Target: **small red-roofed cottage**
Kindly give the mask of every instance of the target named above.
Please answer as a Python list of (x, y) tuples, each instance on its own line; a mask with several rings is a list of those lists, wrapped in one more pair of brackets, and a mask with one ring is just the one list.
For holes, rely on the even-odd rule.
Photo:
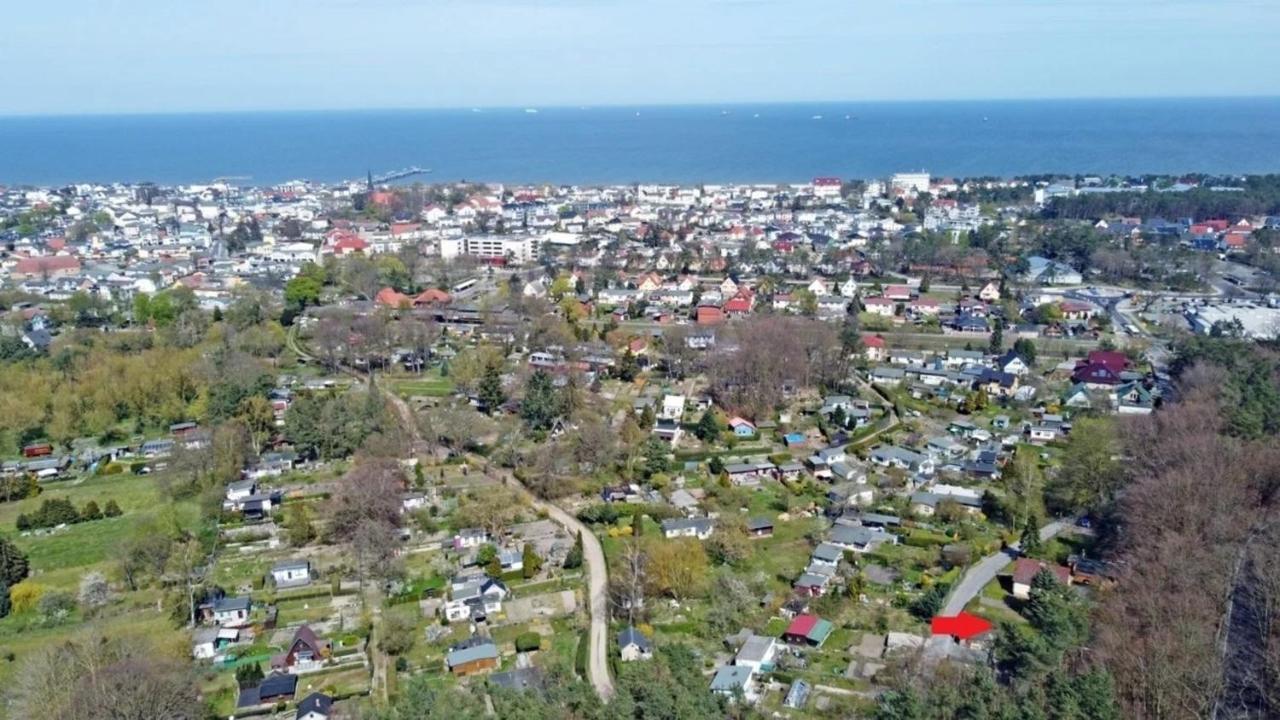
[(1024, 557), (1016, 559), (1012, 575), (1012, 594), (1019, 599), (1028, 599), (1034, 577), (1043, 570), (1047, 570), (1059, 581), (1066, 585), (1071, 585), (1071, 573), (1068, 567)]
[(885, 288), (882, 294), (884, 298), (896, 301), (909, 301), (912, 297), (912, 292), (909, 286), (903, 285), (890, 285)]
[(750, 313), (754, 304), (754, 297), (741, 293), (724, 303), (723, 310), (725, 314), (730, 316), (743, 315)]
[(695, 319), (698, 325), (707, 325), (718, 324), (724, 322), (725, 318), (724, 312), (718, 307), (710, 305), (705, 305), (697, 307)]
[(16, 280), (37, 278), (42, 279), (49, 279), (72, 276), (78, 274), (81, 269), (80, 261), (73, 255), (53, 255), (47, 256), (30, 257), (19, 259), (9, 276)]
[(374, 298), (375, 303), (381, 306), (393, 308), (408, 308), (412, 306), (414, 302), (412, 298), (395, 290), (395, 289), (388, 287), (379, 291)]
[(878, 335), (862, 335), (861, 340), (863, 347), (863, 356), (869, 362), (883, 362), (887, 356), (887, 351), (885, 339)]
[(452, 299), (450, 294), (442, 289), (434, 288), (428, 288), (413, 298), (412, 303), (414, 307), (418, 307), (438, 305), (444, 305), (450, 303)]

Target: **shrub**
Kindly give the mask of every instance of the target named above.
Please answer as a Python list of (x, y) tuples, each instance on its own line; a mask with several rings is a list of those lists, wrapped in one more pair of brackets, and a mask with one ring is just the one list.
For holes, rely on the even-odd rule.
[(56, 499), (50, 498), (43, 501), (37, 511), (29, 515), (19, 516), (18, 521), (19, 529), (34, 529), (52, 527), (63, 524), (72, 524), (81, 521), (80, 514), (69, 499), (63, 498)]
[(525, 652), (539, 650), (541, 646), (541, 635), (536, 632), (525, 632), (516, 637), (515, 642), (515, 647), (518, 652)]
[(29, 580), (25, 580), (14, 585), (10, 588), (9, 595), (13, 611), (19, 613), (26, 612), (35, 608), (45, 592), (44, 586)]
[(91, 500), (84, 505), (79, 514), (81, 519), (86, 521), (97, 520), (103, 518), (103, 513), (95, 501)]
[(76, 606), (76, 600), (70, 593), (59, 591), (53, 591), (44, 594), (37, 604), (38, 613), (47, 620), (56, 622), (66, 619), (74, 610)]
[(109, 499), (106, 504), (103, 512), (105, 517), (118, 517), (124, 513), (114, 499)]

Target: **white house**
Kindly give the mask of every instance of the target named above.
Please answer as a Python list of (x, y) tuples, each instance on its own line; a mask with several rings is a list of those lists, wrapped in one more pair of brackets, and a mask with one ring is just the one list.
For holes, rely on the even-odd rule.
[(678, 518), (665, 520), (661, 524), (661, 528), (666, 538), (671, 539), (681, 537), (694, 537), (700, 540), (704, 540), (710, 537), (714, 529), (714, 522), (709, 518)]
[(678, 421), (682, 418), (685, 410), (686, 400), (685, 396), (681, 395), (666, 395), (663, 399), (662, 406), (658, 415), (659, 419), (666, 419)]
[(269, 571), (277, 588), (299, 587), (307, 585), (311, 580), (311, 569), (309, 561), (303, 560), (295, 560), (278, 563)]
[(652, 658), (652, 645), (648, 638), (634, 627), (628, 627), (618, 635), (618, 642), (620, 659), (625, 662), (629, 662), (641, 660), (647, 660)]

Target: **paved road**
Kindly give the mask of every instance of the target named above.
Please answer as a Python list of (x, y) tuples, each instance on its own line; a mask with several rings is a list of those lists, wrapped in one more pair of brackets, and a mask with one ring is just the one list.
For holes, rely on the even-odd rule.
[[(986, 557), (968, 569), (952, 589), (940, 614), (950, 616), (960, 613), (969, 602), (981, 592), (982, 588), (996, 578), (1000, 571), (1018, 556), (1019, 543), (1013, 543), (1007, 548)], [(1040, 528), (1039, 534), (1042, 541), (1050, 539), (1069, 527), (1071, 520), (1052, 522)]]

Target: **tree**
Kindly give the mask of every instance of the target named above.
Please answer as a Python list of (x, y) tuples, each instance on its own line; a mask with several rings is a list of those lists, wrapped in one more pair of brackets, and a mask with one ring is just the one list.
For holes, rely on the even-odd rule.
[(88, 521), (101, 519), (104, 515), (95, 501), (89, 500), (79, 512), (81, 520)]
[(729, 518), (723, 522), (706, 542), (705, 549), (710, 558), (716, 563), (724, 565), (737, 565), (745, 561), (751, 554), (752, 550), (751, 541), (747, 534), (743, 524), (738, 518)]
[(617, 378), (625, 382), (632, 382), (638, 375), (640, 370), (638, 360), (629, 346), (624, 352), (615, 369), (614, 373)]
[(137, 640), (108, 639), (84, 633), (62, 643), (49, 644), (29, 654), (11, 682), (9, 710), (16, 717), (162, 718), (172, 720), (196, 717), (202, 713), (197, 696), (197, 684), (186, 662)]
[(18, 583), (27, 578), (29, 571), (28, 557), (23, 553), (7, 538), (0, 538), (0, 583), (7, 588), (11, 588)]
[(295, 502), (290, 505), (286, 526), (289, 543), (296, 547), (301, 547), (315, 539), (316, 533), (309, 508), (301, 502)]
[(478, 388), (479, 399), (485, 411), (491, 415), (501, 407), (506, 400), (499, 365), (495, 362), (491, 362), (486, 366)]
[(104, 573), (93, 571), (83, 576), (80, 581), (78, 597), (80, 604), (87, 608), (98, 608), (110, 602), (110, 588)]
[(264, 679), (265, 675), (259, 662), (249, 662), (236, 667), (235, 674), (235, 678), (239, 687), (243, 688), (250, 687), (255, 687)]
[(380, 648), (390, 656), (401, 656), (408, 652), (413, 646), (417, 629), (414, 622), (399, 612), (386, 612), (384, 616), (383, 626), (380, 635)]
[(123, 514), (123, 512), (117, 503), (114, 499), (109, 499), (104, 509), (104, 516), (109, 518), (112, 517), (117, 517)]
[(1038, 515), (1034, 514), (1029, 514), (1023, 526), (1020, 538), (1020, 547), (1023, 554), (1029, 557), (1039, 557), (1043, 549), (1039, 531), (1040, 519)]
[(1037, 349), (1034, 341), (1028, 338), (1018, 338), (1013, 345), (1013, 351), (1030, 366), (1035, 366), (1037, 359)]
[(560, 404), (550, 375), (541, 370), (537, 370), (530, 377), (526, 385), (524, 398), (521, 403), (520, 413), (522, 418), (535, 430), (545, 430), (550, 428), (556, 417), (560, 415)]
[(582, 535), (580, 531), (576, 536), (574, 545), (567, 554), (564, 561), (563, 566), (566, 570), (581, 568), (584, 560), (584, 548)]
[(523, 548), (522, 555), (522, 569), (523, 577), (527, 579), (533, 578), (541, 569), (543, 562), (542, 558), (537, 553), (531, 543), (526, 543)]
[(708, 408), (700, 418), (694, 430), (694, 435), (704, 442), (713, 442), (719, 438), (720, 434), (723, 430), (723, 426), (718, 416), (713, 408)]
[(997, 319), (991, 332), (988, 350), (989, 354), (998, 355), (1003, 352), (1003, 320)]
[(1112, 420), (1103, 418), (1084, 418), (1074, 423), (1058, 473), (1047, 485), (1046, 499), (1051, 511), (1069, 513), (1102, 511), (1112, 500), (1124, 479), (1117, 457), (1120, 449)]
[(679, 600), (704, 595), (709, 571), (706, 552), (698, 540), (691, 538), (682, 538), (673, 540), (656, 539), (644, 543), (645, 565), (647, 569), (647, 594), (657, 597), (667, 596)]
[(721, 476), (725, 471), (725, 467), (722, 459), (718, 456), (712, 456), (708, 462), (708, 471), (713, 478)]

